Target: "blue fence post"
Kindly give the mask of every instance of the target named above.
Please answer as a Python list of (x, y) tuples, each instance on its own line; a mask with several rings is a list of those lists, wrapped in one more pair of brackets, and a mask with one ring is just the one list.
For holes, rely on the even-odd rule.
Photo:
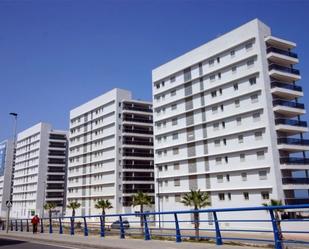
[(274, 210), (270, 209), (269, 211), (271, 219), (273, 230), (274, 235), (275, 249), (280, 249), (284, 248), (282, 246), (282, 241), (280, 239), (279, 232), (277, 224), (277, 221), (274, 214)]
[(83, 217), (84, 221), (84, 236), (88, 236), (88, 229), (87, 224), (86, 217)]
[(103, 220), (103, 216), (100, 216), (100, 235), (101, 237), (105, 237), (105, 225)]
[(144, 239), (146, 240), (150, 240), (151, 238), (149, 230), (148, 223), (147, 219), (146, 214), (143, 214), (144, 222)]
[(49, 222), (49, 232), (50, 234), (53, 233), (52, 223), (52, 219), (50, 217)]
[(215, 212), (213, 212), (214, 221), (215, 225), (216, 235), (216, 245), (221, 245), (223, 244), (222, 239), (222, 238), (220, 230), (219, 222), (217, 217), (217, 213)]
[(125, 239), (125, 232), (123, 222), (121, 214), (119, 217), (120, 227), (120, 239)]
[(20, 231), (23, 232), (23, 220), (21, 218), (20, 223)]
[(61, 218), (59, 218), (59, 234), (63, 234), (63, 231), (62, 222)]
[(26, 231), (29, 232), (30, 231), (29, 226), (29, 220), (27, 218), (26, 223)]
[(43, 220), (45, 219), (41, 218), (41, 229), (40, 233), (44, 233), (44, 224)]
[(13, 231), (13, 220), (11, 220), (11, 231)]
[(16, 218), (15, 223), (15, 231), (18, 231), (18, 222)]
[(176, 236), (176, 242), (182, 242), (180, 229), (178, 220), (177, 213), (174, 213), (175, 222)]
[(71, 225), (70, 226), (70, 234), (73, 235), (74, 235), (74, 218), (71, 217), (70, 220)]

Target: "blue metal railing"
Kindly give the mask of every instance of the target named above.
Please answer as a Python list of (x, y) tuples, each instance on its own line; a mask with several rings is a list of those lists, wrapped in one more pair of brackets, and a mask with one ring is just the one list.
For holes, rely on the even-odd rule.
[(287, 67), (276, 64), (270, 64), (269, 66), (269, 70), (273, 70), (271, 69), (278, 70), (284, 72), (293, 74), (300, 75), (300, 71), (297, 69)]
[[(117, 233), (122, 240), (129, 236), (143, 236), (145, 240), (150, 240), (157, 237), (173, 237), (176, 242), (181, 242), (185, 239), (214, 240), (217, 245), (221, 245), (226, 241), (251, 241), (261, 243), (273, 244), (274, 248), (279, 249), (283, 249), (283, 244), (298, 244), (309, 245), (309, 225), (305, 226), (308, 229), (287, 230), (282, 228), (282, 224), (289, 224), (293, 223), (297, 224), (309, 222), (309, 214), (307, 218), (289, 219), (285, 217), (279, 218), (278, 212), (288, 211), (309, 212), (309, 204), (302, 204), (302, 205), (268, 206), (237, 208), (212, 209), (177, 211), (157, 212), (118, 214), (95, 215), (83, 216), (69, 216), (46, 218), (40, 220), (40, 232), (57, 233), (62, 234), (67, 233), (71, 235), (80, 234), (87, 236), (91, 233), (103, 237)], [(30, 219), (12, 219), (8, 224), (13, 232), (14, 225), (15, 231), (30, 232)], [(291, 234), (308, 235), (302, 240), (298, 240), (291, 238)], [(251, 212), (248, 217), (255, 217), (255, 219), (239, 219), (245, 212)], [(235, 226), (221, 227), (227, 223), (235, 224)], [(219, 216), (229, 214), (229, 220)], [(252, 224), (262, 224), (257, 228), (252, 228)], [(7, 224), (3, 224), (1, 230), (5, 230)], [(242, 224), (242, 228), (237, 228), (237, 224)], [(289, 238), (284, 238), (285, 234), (289, 234)], [(235, 214), (238, 219), (231, 219)], [(258, 211), (263, 218), (259, 219)], [(257, 236), (248, 236), (248, 233), (253, 234)], [(114, 221), (107, 221), (105, 219), (110, 219)], [(205, 215), (209, 216), (205, 220)], [(50, 228), (45, 230), (45, 226)], [(166, 217), (163, 221), (162, 216)], [(265, 234), (264, 238), (261, 234)], [(131, 219), (129, 224), (128, 219)]]
[(292, 138), (284, 137), (282, 138), (278, 138), (277, 141), (278, 144), (282, 144), (297, 145), (309, 145), (309, 139), (304, 139)]
[(273, 101), (273, 106), (278, 106), (278, 105), (290, 107), (304, 109), (305, 107), (304, 108), (304, 104), (300, 103), (296, 103), (296, 102), (289, 101), (278, 99), (274, 100)]
[(295, 58), (298, 58), (298, 55), (297, 54), (293, 52), (280, 49), (273, 47), (268, 47), (267, 49), (267, 53), (273, 52), (288, 56)]
[(271, 84), (271, 88), (277, 87), (291, 90), (296, 91), (302, 92), (302, 87), (300, 86), (286, 83), (277, 81), (272, 81)]
[(276, 125), (281, 124), (290, 125), (292, 126), (307, 127), (307, 123), (308, 122), (304, 121), (289, 119), (278, 118), (274, 120)]

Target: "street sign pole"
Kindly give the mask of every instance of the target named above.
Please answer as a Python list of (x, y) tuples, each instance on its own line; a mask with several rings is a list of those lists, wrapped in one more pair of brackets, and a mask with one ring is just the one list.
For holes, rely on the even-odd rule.
[(6, 225), (6, 233), (8, 233), (9, 229), (10, 212), (10, 210), (12, 206), (12, 205), (11, 201), (7, 201), (6, 203), (7, 209)]

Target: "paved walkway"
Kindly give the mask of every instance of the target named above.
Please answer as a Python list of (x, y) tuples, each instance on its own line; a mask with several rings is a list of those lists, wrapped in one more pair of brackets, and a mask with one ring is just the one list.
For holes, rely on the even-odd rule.
[(13, 232), (11, 231), (7, 234), (1, 230), (0, 234), (0, 238), (15, 239), (26, 241), (42, 243), (51, 243), (49, 244), (68, 246), (79, 248), (84, 248), (119, 249), (187, 249), (203, 249), (207, 248), (212, 249), (218, 248), (225, 249), (256, 249), (256, 247), (227, 245), (217, 246), (215, 244), (207, 243), (200, 243), (188, 242), (178, 243), (171, 241), (166, 241), (154, 240), (146, 241), (139, 239), (121, 239), (114, 237), (101, 238), (97, 236), (91, 236), (85, 237), (80, 235), (76, 235), (72, 236), (64, 234), (35, 234), (23, 232)]

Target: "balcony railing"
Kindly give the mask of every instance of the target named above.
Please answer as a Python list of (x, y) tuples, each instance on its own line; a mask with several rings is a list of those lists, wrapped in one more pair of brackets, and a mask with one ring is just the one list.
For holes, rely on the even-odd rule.
[(123, 155), (124, 156), (140, 157), (152, 157), (155, 155), (148, 153), (141, 153), (135, 152), (137, 153), (124, 152)]
[(152, 165), (123, 165), (123, 168), (126, 169), (154, 169), (154, 166)]
[(274, 70), (272, 69), (288, 73), (297, 74), (295, 75), (300, 75), (300, 71), (298, 69), (290, 68), (275, 64), (270, 64), (269, 66), (269, 70)]
[(154, 189), (146, 188), (136, 188), (134, 189), (123, 189), (123, 193), (136, 193), (140, 192), (147, 193), (154, 193)]
[(154, 181), (154, 177), (146, 176), (134, 176), (130, 177), (127, 176), (123, 177), (123, 181)]
[(309, 204), (309, 198), (287, 198), (286, 197), (285, 202), (288, 205), (292, 205), (305, 204)]
[(153, 121), (148, 119), (138, 118), (125, 117), (124, 120), (125, 121), (131, 122), (146, 123), (153, 123)]
[(131, 145), (135, 145), (148, 146), (153, 146), (153, 142), (148, 142), (144, 141), (146, 142), (140, 141), (135, 141), (125, 140), (127, 141), (123, 141), (123, 144)]
[(305, 164), (308, 165), (309, 163), (309, 158), (305, 158), (289, 157), (282, 157), (284, 158), (280, 158), (280, 163), (283, 164), (296, 164), (301, 165)]
[(153, 131), (146, 130), (132, 129), (128, 129), (126, 128), (122, 130), (127, 133), (129, 133), (145, 134), (149, 134), (152, 135), (153, 133)]
[(290, 138), (278, 138), (277, 140), (278, 144), (282, 144), (297, 145), (309, 145), (309, 141), (308, 139), (304, 139)]
[(296, 91), (302, 92), (302, 88), (301, 86), (297, 86), (292, 84), (283, 83), (283, 82), (282, 82), (275, 81), (271, 82), (271, 88), (273, 88), (277, 87), (291, 90)]
[(273, 106), (278, 106), (278, 105), (290, 107), (302, 109), (306, 108), (303, 106), (305, 105), (301, 103), (297, 103), (295, 102), (289, 101), (278, 99), (273, 101)]
[(293, 177), (289, 178), (290, 177), (286, 178), (287, 177), (283, 178), (282, 179), (282, 183), (285, 184), (309, 184), (309, 178), (291, 178)]
[(281, 119), (276, 119), (275, 122), (276, 126), (277, 125), (281, 124), (288, 125), (303, 127), (307, 127), (307, 122), (305, 121), (301, 121), (290, 119), (283, 119), (279, 118)]
[(280, 49), (273, 47), (268, 47), (267, 49), (267, 53), (271, 53), (272, 52), (277, 53), (288, 56), (295, 58), (298, 58), (298, 55), (296, 53)]
[(153, 112), (152, 109), (140, 107), (124, 106), (123, 109), (126, 110), (138, 111), (151, 113)]

